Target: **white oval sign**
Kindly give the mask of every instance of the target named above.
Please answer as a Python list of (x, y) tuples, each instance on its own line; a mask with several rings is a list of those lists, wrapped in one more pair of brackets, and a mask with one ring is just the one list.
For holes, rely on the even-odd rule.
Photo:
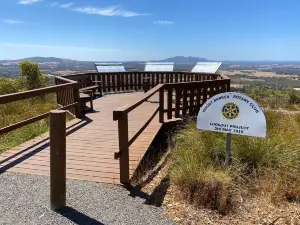
[(265, 116), (263, 111), (255, 101), (249, 97), (245, 95), (239, 93), (233, 92), (225, 92), (217, 95), (207, 100), (207, 101), (200, 109), (197, 119), (197, 128), (203, 130), (208, 130), (212, 131), (243, 135), (259, 137), (266, 137), (266, 121)]

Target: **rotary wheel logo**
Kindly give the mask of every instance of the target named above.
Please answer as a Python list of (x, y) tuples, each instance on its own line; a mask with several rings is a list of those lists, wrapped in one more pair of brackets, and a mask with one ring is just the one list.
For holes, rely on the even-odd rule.
[(222, 115), (223, 115), (225, 119), (230, 120), (232, 120), (237, 119), (240, 113), (240, 111), (239, 106), (235, 103), (231, 102), (227, 102), (229, 103), (224, 104), (222, 108)]

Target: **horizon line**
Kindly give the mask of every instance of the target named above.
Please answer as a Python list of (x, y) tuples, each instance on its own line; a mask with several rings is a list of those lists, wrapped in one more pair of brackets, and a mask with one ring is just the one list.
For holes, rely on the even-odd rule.
[[(106, 61), (100, 60), (79, 60), (75, 59), (65, 58), (50, 56), (31, 56), (33, 57), (28, 57), (13, 59), (0, 59), (0, 61), (20, 61), (33, 58), (53, 58), (65, 60), (79, 61), (86, 62), (152, 62), (163, 61), (170, 58), (174, 58), (177, 57), (177, 56), (164, 59), (154, 60), (110, 60)], [(191, 56), (183, 56), (186, 58), (190, 57), (199, 58), (207, 60), (211, 62), (230, 62), (300, 62), (300, 59), (296, 60), (297, 59), (283, 60), (277, 59), (273, 59), (259, 60), (255, 59), (241, 60), (240, 59), (236, 60), (213, 60), (201, 57)], [(176, 62), (179, 63), (191, 63), (196, 61), (183, 61), (181, 62)], [(198, 62), (202, 62), (204, 61), (200, 61)]]

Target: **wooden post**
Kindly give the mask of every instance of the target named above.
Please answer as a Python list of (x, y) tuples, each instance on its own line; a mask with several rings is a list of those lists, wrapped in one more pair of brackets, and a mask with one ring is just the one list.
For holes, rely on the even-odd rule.
[(145, 93), (149, 91), (150, 87), (150, 78), (146, 77), (143, 78), (143, 83), (144, 91)]
[(164, 123), (164, 87), (161, 87), (159, 91), (159, 109), (160, 107), (159, 112), (159, 121), (160, 123)]
[(75, 113), (76, 118), (80, 118), (81, 116), (81, 111), (80, 100), (79, 87), (77, 86), (75, 87), (73, 87), (73, 97), (74, 103), (77, 102), (78, 104), (74, 107)]
[(120, 183), (125, 184), (123, 185), (128, 185), (130, 180), (129, 167), (129, 155), (128, 136), (128, 115), (127, 113), (123, 113), (118, 119), (119, 142), (120, 156), (119, 162), (120, 168)]
[(66, 111), (62, 110), (54, 110), (50, 112), (50, 194), (51, 210), (58, 210), (65, 206), (66, 202)]
[(231, 146), (231, 133), (227, 133), (226, 142), (226, 161), (225, 163), (227, 169), (231, 164), (231, 152), (230, 154)]

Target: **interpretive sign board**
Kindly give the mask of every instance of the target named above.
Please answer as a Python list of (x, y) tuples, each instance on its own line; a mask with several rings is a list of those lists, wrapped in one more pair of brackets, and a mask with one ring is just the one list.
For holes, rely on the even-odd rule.
[(126, 71), (122, 63), (95, 63), (95, 65), (97, 72), (101, 73), (102, 72), (124, 72)]
[(197, 128), (202, 130), (206, 130), (227, 133), (226, 146), (226, 167), (229, 167), (231, 163), (230, 153), (231, 143), (231, 135), (235, 134), (258, 137), (266, 137), (266, 119), (263, 111), (255, 101), (246, 95), (234, 92), (225, 92), (217, 95), (209, 99), (200, 109), (197, 119)]
[(259, 137), (266, 137), (266, 121), (265, 116), (263, 111), (255, 101), (249, 97), (245, 95), (239, 93), (231, 92), (225, 92), (217, 95), (209, 99), (201, 108), (198, 115), (197, 122), (197, 128), (204, 130), (208, 130), (227, 133), (236, 134)]
[(217, 69), (218, 70), (222, 63), (220, 62), (198, 62), (195, 66), (191, 71), (192, 72), (197, 72), (201, 73), (199, 72), (205, 73), (203, 72), (210, 73), (216, 73)]

